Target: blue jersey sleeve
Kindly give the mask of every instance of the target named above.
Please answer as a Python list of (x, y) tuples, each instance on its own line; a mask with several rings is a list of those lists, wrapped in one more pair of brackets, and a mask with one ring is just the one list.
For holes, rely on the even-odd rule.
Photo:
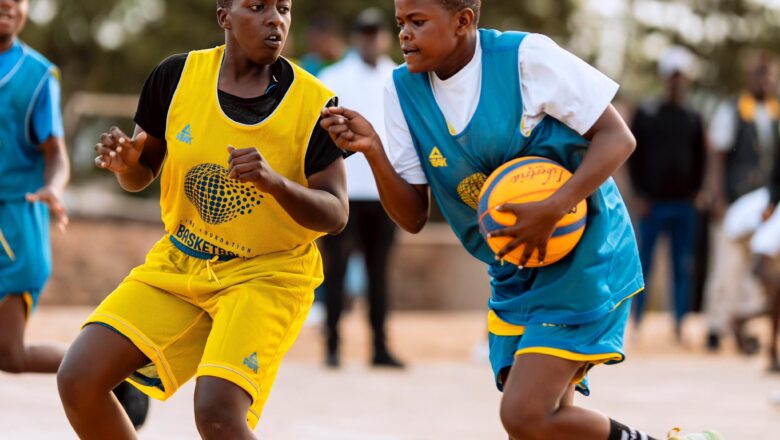
[(59, 81), (53, 73), (46, 80), (39, 93), (31, 115), (31, 122), (30, 133), (35, 144), (39, 145), (43, 143), (51, 137), (63, 137), (64, 133), (61, 108), (61, 91)]

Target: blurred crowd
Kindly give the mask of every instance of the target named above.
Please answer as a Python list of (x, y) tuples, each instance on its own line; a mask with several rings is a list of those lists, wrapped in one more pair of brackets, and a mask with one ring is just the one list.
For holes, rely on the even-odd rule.
[(770, 316), (773, 328), (773, 337), (768, 349), (771, 371), (780, 371), (776, 348), (778, 317), (777, 290), (779, 286), (774, 261), (780, 249), (780, 238), (775, 207), (779, 199), (780, 147), (778, 140), (780, 109), (777, 98), (777, 63), (771, 54), (755, 52), (744, 64), (744, 87), (720, 104), (710, 118), (705, 117), (690, 103), (689, 94), (693, 58), (684, 48), (673, 47), (662, 56), (658, 64), (659, 79), (664, 85), (663, 95), (639, 104), (630, 120), (638, 148), (627, 165), (636, 201), (634, 212), (642, 262), (646, 278), (652, 281), (654, 253), (659, 236), (668, 235), (671, 267), (669, 288), (648, 283), (648, 291), (635, 300), (634, 323), (640, 327), (647, 298), (668, 291), (678, 340), (682, 340), (683, 321), (689, 312), (703, 311), (707, 326), (706, 349), (720, 351), (723, 339), (732, 338), (741, 354), (751, 355), (759, 350), (758, 337), (745, 332), (745, 324), (755, 317)]

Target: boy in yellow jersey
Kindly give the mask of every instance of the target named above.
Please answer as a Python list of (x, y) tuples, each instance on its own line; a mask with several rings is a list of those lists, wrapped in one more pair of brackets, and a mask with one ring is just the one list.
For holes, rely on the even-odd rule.
[(153, 397), (165, 400), (194, 375), (197, 379), (194, 403), (197, 427), (203, 439), (254, 439), (251, 430), (256, 426), (282, 358), (296, 339), (313, 299), (313, 290), (322, 280), (321, 259), (313, 240), (325, 233), (339, 233), (349, 216), (342, 154), (319, 125), (320, 111), (335, 101), (333, 94), (309, 74), (279, 56), (290, 26), (291, 0), (218, 0), (217, 20), (225, 32), (226, 45), (166, 59), (149, 77), (140, 98), (133, 139), (115, 128), (101, 137), (96, 165), (115, 173), (122, 188), (132, 192), (146, 187), (162, 171), (161, 208), (167, 234), (156, 244), (147, 257), (93, 313), (65, 359), (57, 377), (60, 393), (69, 420), (81, 439), (136, 438), (128, 421), (108, 391), (124, 379)]

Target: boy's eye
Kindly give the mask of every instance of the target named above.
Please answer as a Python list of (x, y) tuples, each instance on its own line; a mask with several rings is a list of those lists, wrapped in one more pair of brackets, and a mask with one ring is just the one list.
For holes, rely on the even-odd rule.
[(426, 21), (420, 20), (414, 20), (412, 23), (416, 26), (422, 26), (425, 22)]
[(282, 6), (278, 8), (278, 10), (281, 14), (285, 14), (285, 15), (289, 13), (291, 9), (290, 7)]
[(264, 9), (265, 5), (261, 3), (262, 4), (254, 4), (249, 6), (249, 9), (253, 11), (260, 11)]

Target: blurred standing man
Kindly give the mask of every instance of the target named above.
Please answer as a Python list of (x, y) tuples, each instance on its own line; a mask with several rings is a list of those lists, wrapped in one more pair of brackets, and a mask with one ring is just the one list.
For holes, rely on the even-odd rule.
[[(774, 94), (776, 79), (776, 64), (767, 54), (759, 54), (749, 64), (747, 70), (747, 89), (737, 97), (721, 105), (714, 116), (709, 131), (709, 140), (713, 148), (711, 176), (716, 214), (722, 215), (726, 208), (738, 198), (769, 183), (778, 141), (778, 120), (780, 116), (780, 104)], [(738, 347), (743, 353), (751, 354), (758, 349), (756, 339), (743, 335), (741, 323), (748, 317), (763, 312), (765, 306), (761, 288), (751, 273), (748, 247), (730, 239), (724, 234), (721, 223), (713, 228), (714, 260), (710, 278), (708, 282), (705, 311), (709, 327), (707, 345), (712, 350), (719, 349), (721, 337), (730, 325), (734, 331)]]
[[(331, 367), (339, 367), (339, 335), (338, 326), (344, 305), (344, 278), (350, 254), (359, 249), (364, 254), (368, 274), (368, 296), (370, 320), (373, 332), (373, 366), (404, 367), (388, 350), (386, 342), (385, 322), (387, 313), (387, 293), (386, 272), (388, 260), (395, 233), (395, 225), (386, 214), (379, 200), (379, 194), (370, 167), (363, 155), (356, 155), (346, 161), (350, 204), (350, 219), (342, 235), (323, 237), (325, 272), (325, 299), (327, 308), (326, 333), (326, 364)], [(396, 65), (387, 54), (391, 46), (391, 37), (385, 16), (379, 9), (369, 8), (359, 14), (353, 26), (351, 38), (354, 49), (344, 59), (321, 72), (320, 79), (340, 96), (340, 104), (354, 109), (365, 115), (374, 126), (381, 138), (385, 139), (384, 115), (382, 102), (384, 86)]]
[(309, 24), (306, 34), (306, 39), (309, 52), (300, 58), (300, 65), (303, 69), (316, 76), (325, 68), (342, 59), (347, 51), (347, 46), (342, 34), (342, 28), (338, 18), (329, 13), (319, 13), (314, 15)]
[[(676, 340), (681, 341), (682, 320), (691, 307), (692, 257), (696, 211), (694, 201), (702, 186), (705, 163), (705, 147), (703, 126), (701, 116), (686, 104), (688, 77), (692, 62), (690, 53), (679, 46), (666, 52), (659, 62), (659, 72), (665, 83), (665, 96), (659, 101), (645, 104), (638, 109), (632, 123), (632, 130), (637, 142), (637, 149), (629, 161), (629, 171), (639, 202), (640, 257), (644, 272), (649, 280), (653, 254), (658, 237), (662, 234), (670, 235), (672, 256), (675, 329)], [(634, 302), (635, 325), (639, 326), (644, 312), (645, 295), (638, 295)]]

